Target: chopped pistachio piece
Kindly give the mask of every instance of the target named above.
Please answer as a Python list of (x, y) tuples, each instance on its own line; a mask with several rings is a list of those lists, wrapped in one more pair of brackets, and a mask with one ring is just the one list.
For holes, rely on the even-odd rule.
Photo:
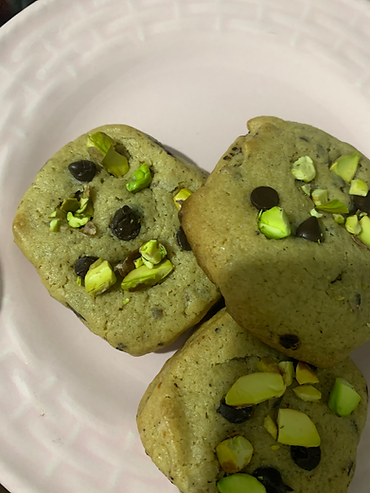
[(357, 215), (353, 215), (346, 218), (345, 225), (346, 230), (350, 233), (355, 235), (359, 235), (362, 229), (358, 219)]
[(112, 268), (108, 261), (107, 261), (99, 257), (90, 267), (85, 277), (85, 290), (94, 296), (102, 294), (115, 284), (116, 280), (116, 277)]
[(249, 463), (252, 457), (254, 449), (251, 443), (242, 435), (237, 435), (221, 442), (216, 448), (216, 455), (221, 466), (224, 471), (229, 474), (236, 473), (245, 468)]
[(280, 449), (280, 445), (272, 445), (270, 448), (275, 451)]
[(321, 440), (315, 425), (307, 414), (297, 410), (291, 409), (281, 409), (280, 407), (278, 414), (277, 422), (278, 426), (278, 442), (287, 445), (293, 445), (305, 447), (317, 447), (321, 445)]
[(117, 178), (124, 175), (129, 171), (129, 167), (127, 157), (117, 152), (113, 146), (108, 149), (107, 154), (103, 157), (102, 163), (103, 167), (111, 174)]
[(301, 361), (299, 361), (296, 368), (296, 380), (297, 380), (299, 384), (315, 383), (319, 383), (319, 379), (317, 377), (315, 373), (310, 367), (309, 365)]
[(349, 192), (350, 195), (354, 195), (366, 197), (369, 190), (368, 186), (363, 180), (359, 179), (355, 179), (351, 181)]
[(57, 215), (57, 211), (55, 210), (47, 217), (51, 218), (55, 218)]
[(138, 168), (130, 177), (128, 183), (127, 181), (126, 187), (129, 192), (134, 193), (138, 192), (145, 188), (149, 187), (152, 181), (152, 177), (150, 169), (148, 165), (144, 164)]
[(286, 388), (287, 387), (291, 385), (293, 381), (294, 375), (294, 366), (292, 361), (282, 361), (278, 363), (278, 366), (281, 371)]
[(327, 190), (323, 189), (316, 189), (312, 192), (311, 196), (315, 206), (326, 204), (328, 201), (328, 195)]
[(184, 201), (193, 193), (187, 188), (183, 188), (177, 193), (173, 199), (176, 206), (178, 210), (180, 210)]
[(67, 221), (70, 227), (75, 228), (79, 228), (85, 225), (89, 222), (90, 218), (89, 216), (85, 217), (78, 217), (74, 216), (72, 212), (68, 212), (67, 215)]
[(328, 405), (332, 412), (341, 416), (347, 416), (351, 414), (358, 405), (361, 400), (361, 396), (357, 393), (354, 387), (346, 380), (342, 378), (338, 377), (335, 381), (333, 388), (330, 395)]
[(343, 156), (336, 161), (329, 169), (339, 176), (345, 181), (349, 183), (354, 177), (357, 170), (358, 164), (360, 158), (360, 153), (356, 150), (352, 155)]
[(77, 278), (77, 282), (76, 280), (78, 286), (82, 286), (83, 285), (83, 281), (82, 277), (78, 276)]
[[(136, 269), (142, 266), (143, 265), (144, 265), (143, 259), (144, 258), (140, 257), (139, 258), (133, 261), (134, 265)], [(152, 266), (150, 268), (154, 267), (153, 266), (153, 263)]]
[(106, 155), (108, 151), (115, 143), (113, 139), (106, 134), (102, 132), (96, 132), (88, 137), (87, 142), (87, 149), (91, 157), (101, 165), (103, 159)]
[(306, 385), (301, 385), (297, 387), (293, 388), (294, 393), (301, 399), (304, 401), (311, 402), (315, 402), (320, 400), (322, 396), (321, 392), (317, 389), (311, 385), (304, 384)]
[(334, 213), (339, 214), (343, 213), (347, 213), (349, 212), (348, 208), (344, 203), (337, 199), (334, 199), (324, 204), (316, 206), (317, 209), (326, 212), (334, 214)]
[(276, 362), (271, 358), (265, 357), (267, 358), (263, 358), (257, 362), (257, 366), (256, 364), (258, 370), (264, 372), (271, 372), (280, 373), (279, 368)]
[(158, 264), (154, 265), (151, 269), (144, 265), (138, 268), (131, 271), (122, 281), (121, 286), (123, 290), (133, 291), (141, 289), (148, 287), (153, 286), (161, 281), (167, 276), (168, 276), (173, 269), (172, 263), (167, 258)]
[(49, 228), (51, 232), (59, 232), (60, 230), (60, 224), (61, 220), (59, 219), (53, 219), (50, 223)]
[(69, 213), (67, 212), (76, 212), (80, 207), (80, 201), (73, 197), (70, 197), (62, 201), (60, 208), (63, 212)]
[(344, 224), (345, 222), (345, 217), (340, 214), (333, 214), (333, 217), (336, 223), (339, 224)]
[(228, 405), (236, 407), (258, 404), (272, 398), (283, 396), (286, 388), (281, 374), (272, 372), (259, 372), (242, 376), (235, 382), (226, 395), (225, 402)]
[(267, 238), (272, 239), (281, 239), (286, 237), (291, 234), (291, 229), (289, 221), (285, 211), (281, 208), (277, 206), (263, 212), (261, 211), (258, 218), (258, 228)]
[(160, 243), (156, 240), (150, 240), (142, 245), (139, 249), (139, 251), (143, 258), (143, 262), (147, 261), (155, 265), (162, 261), (167, 254), (166, 248)]
[(124, 306), (130, 302), (130, 300), (131, 299), (127, 298), (123, 301), (123, 306)]
[(292, 173), (297, 180), (303, 181), (307, 183), (313, 180), (316, 176), (316, 172), (314, 164), (312, 160), (309, 156), (303, 156), (293, 163), (291, 170)]
[(275, 441), (277, 438), (277, 434), (278, 432), (277, 427), (275, 423), (269, 415), (267, 415), (264, 420), (264, 427), (266, 430), (272, 437)]
[(358, 235), (358, 236), (361, 240), (363, 242), (368, 245), (370, 245), (370, 220), (369, 216), (364, 216), (359, 220), (359, 224), (361, 227), (361, 231)]
[(310, 215), (315, 217), (317, 218), (319, 218), (323, 217), (323, 214), (317, 211), (315, 210), (317, 209), (311, 209), (310, 211)]
[(310, 196), (311, 192), (311, 186), (309, 184), (305, 184), (301, 186), (302, 191), (308, 196)]
[(253, 493), (266, 493), (266, 489), (264, 485), (255, 477), (245, 473), (236, 473), (231, 475), (226, 476), (217, 482), (217, 488), (220, 493), (246, 493), (244, 492)]

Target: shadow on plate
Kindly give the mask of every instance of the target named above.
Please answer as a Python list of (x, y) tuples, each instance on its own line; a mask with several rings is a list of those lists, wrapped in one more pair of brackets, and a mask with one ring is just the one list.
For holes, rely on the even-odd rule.
[(181, 348), (192, 334), (196, 331), (198, 327), (211, 318), (220, 310), (225, 307), (225, 303), (224, 298), (221, 297), (209, 310), (200, 322), (186, 331), (171, 344), (159, 350), (155, 351), (155, 353), (162, 354), (174, 351), (176, 351)]

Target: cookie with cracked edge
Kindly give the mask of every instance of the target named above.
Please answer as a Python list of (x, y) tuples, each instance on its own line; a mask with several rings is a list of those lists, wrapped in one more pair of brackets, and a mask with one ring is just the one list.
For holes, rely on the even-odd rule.
[[(349, 358), (329, 369), (317, 369), (315, 374), (319, 382), (313, 385), (323, 394), (318, 402), (306, 402), (297, 397), (293, 389), (299, 387), (296, 378), (279, 399), (270, 399), (254, 406), (249, 418), (241, 423), (231, 422), (220, 413), (220, 406), (230, 388), (239, 377), (256, 372), (262, 358), (269, 358), (276, 363), (287, 360), (286, 356), (261, 342), (235, 323), (224, 308), (198, 329), (178, 352), (170, 358), (149, 386), (140, 403), (137, 415), (137, 424), (141, 439), (146, 452), (162, 473), (184, 493), (218, 493), (217, 484), (226, 475), (217, 459), (216, 448), (225, 439), (242, 434), (253, 446), (253, 454), (249, 463), (240, 472), (251, 475), (261, 473), (261, 468), (269, 467), (270, 478), (275, 478), (277, 472), (281, 474), (280, 490), (276, 483), (269, 491), (295, 491), (303, 493), (315, 493), (319, 491), (333, 491), (345, 493), (353, 477), (355, 470), (357, 448), (367, 415), (367, 389), (366, 382), (360, 371)], [(264, 426), (264, 420), (268, 414), (274, 422), (280, 409), (291, 409), (303, 412), (312, 420), (321, 439), (320, 449), (310, 450), (308, 461), (304, 450), (279, 443), (269, 434)], [(348, 417), (341, 417), (332, 413), (328, 407), (329, 396), (336, 377), (343, 377), (353, 385), (362, 398), (358, 406)], [(268, 479), (262, 475), (262, 481)]]
[(370, 267), (369, 232), (370, 193), (363, 197), (352, 192), (365, 194), (370, 182), (370, 161), (353, 147), (314, 127), (273, 117), (257, 117), (248, 122), (249, 133), (236, 139), (211, 173), (203, 187), (190, 197), (183, 207), (182, 226), (200, 265), (224, 296), (228, 310), (236, 322), (267, 344), (292, 357), (323, 367), (335, 365), (357, 347), (370, 339), (370, 292), (369, 285)]
[[(134, 355), (142, 355), (169, 344), (188, 328), (199, 322), (219, 297), (219, 292), (199, 267), (192, 252), (181, 247), (176, 236), (180, 226), (174, 198), (181, 189), (186, 188), (194, 192), (204, 183), (207, 173), (195, 165), (171, 154), (157, 141), (139, 130), (123, 125), (106, 125), (85, 133), (59, 150), (42, 168), (20, 202), (13, 224), (14, 240), (24, 254), (37, 269), (41, 279), (51, 296), (73, 311), (89, 329), (109, 342), (113, 347)], [(166, 277), (151, 285), (153, 281), (136, 286), (131, 282), (129, 291), (121, 289), (120, 283), (134, 267), (133, 261), (141, 256), (136, 252), (144, 243), (155, 239), (165, 247)], [(114, 150), (128, 161), (119, 157), (118, 168), (109, 168), (99, 160), (99, 152), (88, 152), (87, 139), (98, 132), (102, 132), (114, 142)], [(143, 165), (147, 166), (139, 177), (139, 190), (135, 189), (136, 183), (128, 191), (126, 184), (133, 181), (132, 175)], [(104, 264), (91, 266), (97, 259), (105, 260)], [(94, 269), (86, 283), (86, 273), (90, 267)]]

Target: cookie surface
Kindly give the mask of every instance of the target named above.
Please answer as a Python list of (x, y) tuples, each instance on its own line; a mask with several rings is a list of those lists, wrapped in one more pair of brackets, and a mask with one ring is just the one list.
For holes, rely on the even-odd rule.
[[(238, 326), (225, 310), (222, 310), (209, 321), (203, 324), (177, 353), (167, 362), (148, 388), (139, 405), (137, 421), (139, 432), (146, 451), (159, 469), (184, 493), (218, 493), (217, 482), (225, 475), (216, 457), (215, 449), (223, 440), (236, 435), (242, 435), (249, 440), (254, 449), (251, 461), (241, 472), (251, 474), (259, 467), (270, 467), (280, 472), (284, 484), (299, 493), (330, 492), (344, 493), (352, 479), (355, 468), (357, 446), (366, 420), (367, 406), (367, 388), (365, 380), (355, 364), (348, 358), (335, 367), (315, 370), (319, 382), (312, 385), (322, 392), (322, 400), (315, 402), (305, 402), (296, 396), (293, 389), (299, 385), (296, 380), (287, 388), (281, 399), (271, 399), (254, 406), (250, 419), (240, 424), (231, 423), (220, 414), (219, 407), (229, 389), (239, 377), (257, 371), (256, 366), (262, 358), (270, 358), (277, 362), (287, 360), (286, 356), (265, 345)], [(321, 461), (311, 470), (302, 469), (292, 458), (290, 446), (278, 443), (264, 428), (264, 419), (268, 414), (275, 422), (279, 409), (294, 409), (307, 414), (315, 425), (321, 439)], [(332, 413), (328, 407), (328, 399), (336, 377), (343, 377), (353, 385), (362, 398), (357, 408), (348, 417), (340, 417)], [(289, 491), (276, 488), (276, 492)]]
[[(329, 168), (341, 157), (353, 155), (357, 149), (309, 125), (288, 122), (272, 117), (259, 117), (248, 122), (249, 134), (238, 138), (221, 159), (203, 187), (184, 203), (182, 225), (200, 265), (220, 289), (229, 312), (237, 322), (267, 344), (288, 355), (322, 367), (334, 365), (345, 358), (352, 350), (370, 339), (370, 252), (367, 244), (336, 221), (345, 221), (348, 216), (354, 215), (361, 222), (362, 213), (368, 213), (366, 202), (370, 202), (370, 196), (357, 198), (349, 193), (350, 185)], [(283, 210), (291, 228), (291, 235), (278, 239), (266, 237), (259, 226), (260, 200), (267, 200), (267, 207)], [(292, 173), (294, 162), (309, 157), (317, 174), (306, 183)], [(324, 190), (329, 201), (339, 201), (343, 206), (331, 209), (338, 215), (315, 208), (311, 193), (317, 189)], [(370, 161), (361, 154), (354, 178), (370, 184)], [(260, 187), (268, 187), (276, 192), (268, 197), (253, 196), (254, 190), (261, 191)], [(311, 210), (322, 217), (311, 217)]]
[[(156, 140), (133, 128), (122, 125), (106, 125), (83, 135), (68, 144), (55, 154), (40, 171), (18, 207), (13, 226), (15, 242), (36, 268), (51, 296), (74, 311), (91, 331), (107, 340), (114, 347), (134, 355), (140, 355), (157, 349), (170, 343), (189, 327), (198, 322), (219, 297), (217, 290), (199, 267), (192, 252), (180, 247), (176, 235), (180, 226), (176, 207), (173, 198), (183, 187), (195, 191), (204, 183), (207, 173), (196, 166), (170, 154)], [(123, 277), (114, 268), (149, 240), (158, 240), (167, 250), (166, 258), (172, 263), (172, 271), (160, 283), (135, 291), (123, 291), (120, 285)], [(118, 144), (122, 144), (128, 157), (129, 171), (122, 176), (114, 176), (101, 166), (89, 182), (81, 182), (72, 175), (68, 168), (71, 163), (91, 159), (86, 146), (88, 136), (102, 131)], [(75, 269), (76, 261), (85, 256), (108, 261), (117, 280), (106, 292), (93, 296), (85, 290), (83, 278), (78, 279)], [(81, 202), (83, 195), (90, 195), (93, 209), (91, 222), (82, 227), (71, 227), (61, 205), (68, 197)], [(112, 220), (118, 210), (122, 210), (127, 205), (137, 219), (137, 231), (133, 228), (132, 239), (121, 239), (113, 233)], [(127, 190), (126, 185), (132, 176), (144, 163), (149, 167), (152, 180), (150, 184), (135, 193)], [(50, 223), (57, 220), (58, 224), (55, 231), (50, 231)], [(125, 227), (132, 225), (131, 215)], [(123, 223), (116, 220), (116, 230)]]

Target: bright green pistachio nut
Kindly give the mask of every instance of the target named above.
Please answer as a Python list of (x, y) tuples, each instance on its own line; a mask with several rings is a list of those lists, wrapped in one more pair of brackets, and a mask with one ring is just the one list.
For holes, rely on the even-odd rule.
[(345, 225), (346, 230), (350, 233), (355, 235), (359, 235), (362, 229), (358, 219), (357, 215), (353, 215), (346, 218)]
[(280, 408), (278, 412), (277, 424), (278, 426), (278, 442), (287, 445), (293, 445), (305, 447), (317, 447), (321, 445), (321, 440), (315, 425), (307, 414), (297, 410), (291, 409), (284, 409)]
[(349, 155), (343, 156), (334, 163), (329, 169), (339, 176), (345, 181), (349, 183), (354, 177), (357, 170), (358, 164), (360, 158), (360, 154), (357, 150), (353, 154)]
[(289, 221), (285, 211), (281, 207), (276, 206), (266, 211), (261, 212), (258, 218), (258, 228), (267, 238), (272, 239), (279, 239), (287, 237), (291, 234), (291, 229)]
[(144, 258), (140, 257), (133, 262), (136, 269), (142, 266), (143, 265), (144, 265), (143, 259)]
[(57, 217), (57, 211), (55, 210), (47, 217), (52, 218), (53, 218)]
[(184, 201), (193, 193), (189, 190), (190, 189), (184, 188), (177, 193), (173, 199), (176, 206), (178, 210), (180, 210)]
[(264, 485), (259, 481), (255, 477), (245, 473), (237, 473), (227, 476), (226, 476), (217, 482), (217, 488), (220, 493), (266, 493), (266, 489)]
[(307, 183), (313, 180), (316, 176), (316, 172), (314, 164), (312, 160), (309, 156), (303, 156), (293, 163), (291, 170), (292, 173), (297, 180), (303, 181)]
[(94, 296), (102, 294), (115, 284), (116, 280), (116, 277), (112, 268), (108, 261), (100, 258), (92, 264), (89, 269), (85, 277), (85, 290), (89, 293)]
[(344, 224), (345, 222), (345, 217), (340, 214), (333, 214), (333, 217), (336, 223), (339, 224)]
[(132, 193), (136, 193), (140, 191), (145, 188), (149, 187), (152, 181), (152, 177), (149, 166), (145, 164), (143, 164), (130, 176), (129, 180), (126, 185), (127, 190)]
[(302, 191), (308, 196), (310, 196), (311, 192), (311, 186), (308, 184), (306, 184), (301, 186)]
[(80, 201), (73, 197), (70, 197), (62, 201), (60, 208), (63, 212), (69, 213), (67, 212), (76, 212), (80, 207)]
[(313, 189), (311, 196), (315, 206), (319, 206), (327, 203), (328, 201), (328, 195), (327, 190), (323, 189), (315, 189), (314, 191)]
[(329, 401), (328, 405), (332, 412), (341, 416), (347, 416), (351, 414), (356, 408), (361, 401), (361, 397), (354, 388), (349, 382), (342, 378), (338, 377), (335, 381), (333, 388), (330, 394)]
[(237, 435), (221, 442), (216, 448), (216, 455), (221, 466), (224, 471), (229, 474), (237, 473), (246, 467), (249, 463), (252, 457), (254, 449), (251, 443), (242, 435)]
[(103, 167), (111, 174), (117, 178), (124, 175), (128, 172), (129, 168), (127, 157), (119, 153), (115, 150), (113, 145), (108, 151), (102, 162)]
[(370, 245), (370, 220), (369, 216), (364, 216), (359, 220), (359, 224), (361, 227), (361, 231), (358, 235), (362, 242), (366, 243), (364, 244)]
[(366, 197), (367, 194), (369, 190), (368, 186), (363, 180), (359, 179), (355, 179), (351, 181), (349, 192), (350, 195), (356, 195)]
[(90, 218), (89, 216), (77, 217), (71, 212), (67, 212), (67, 221), (70, 227), (75, 228), (79, 228), (85, 225), (89, 222)]
[(335, 199), (330, 201), (325, 204), (315, 206), (317, 207), (315, 208), (321, 211), (336, 214), (348, 213), (349, 212), (348, 208), (344, 203), (337, 199)]
[(318, 211), (315, 210), (317, 209), (311, 209), (310, 211), (310, 215), (315, 217), (319, 218), (323, 217), (323, 214), (318, 212)]
[(225, 403), (230, 406), (241, 407), (258, 404), (272, 398), (279, 397), (283, 395), (286, 389), (282, 375), (280, 373), (272, 372), (259, 372), (245, 375), (237, 379), (225, 396)]
[(60, 230), (60, 224), (61, 220), (59, 219), (53, 219), (50, 223), (49, 227), (51, 232), (59, 232)]
[(128, 291), (134, 291), (142, 289), (146, 287), (150, 287), (161, 282), (164, 278), (168, 276), (173, 269), (173, 264), (167, 259), (159, 263), (160, 264), (154, 265), (151, 269), (144, 265), (138, 268), (131, 271), (123, 280), (121, 284), (122, 289)]
[(139, 249), (139, 253), (142, 255), (143, 261), (147, 261), (155, 265), (161, 262), (167, 254), (166, 248), (160, 243), (156, 240), (150, 240), (142, 245)]
[(102, 132), (96, 132), (88, 137), (87, 142), (87, 149), (89, 154), (93, 154), (93, 157), (97, 158), (101, 161), (106, 155), (108, 151), (115, 143), (113, 139), (106, 134)]

